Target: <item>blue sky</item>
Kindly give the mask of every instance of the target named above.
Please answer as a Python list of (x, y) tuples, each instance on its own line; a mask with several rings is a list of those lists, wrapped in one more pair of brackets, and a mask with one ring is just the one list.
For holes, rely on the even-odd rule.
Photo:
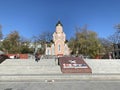
[(64, 31), (66, 33), (67, 39), (68, 39), (74, 35), (75, 29), (77, 27), (81, 27), (85, 25), (86, 24), (88, 25), (88, 29), (91, 30), (95, 31), (98, 35), (100, 37), (107, 37), (115, 32), (114, 25), (120, 23), (120, 0), (0, 0), (0, 24), (3, 26), (2, 31), (4, 35), (5, 36), (14, 30), (17, 30), (20, 34), (21, 35), (25, 37), (30, 38), (34, 35), (34, 36), (46, 31), (54, 32), (55, 30), (55, 26), (58, 20), (60, 20), (61, 21), (63, 25)]

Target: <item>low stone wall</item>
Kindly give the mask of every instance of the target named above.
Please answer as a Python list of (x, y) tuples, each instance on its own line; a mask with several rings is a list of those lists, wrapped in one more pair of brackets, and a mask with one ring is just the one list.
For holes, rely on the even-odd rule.
[(92, 70), (92, 73), (94, 74), (98, 73), (96, 74), (120, 74), (120, 59), (84, 59), (87, 64), (89, 65)]
[(28, 54), (7, 54), (9, 58), (13, 58), (24, 59), (28, 59)]

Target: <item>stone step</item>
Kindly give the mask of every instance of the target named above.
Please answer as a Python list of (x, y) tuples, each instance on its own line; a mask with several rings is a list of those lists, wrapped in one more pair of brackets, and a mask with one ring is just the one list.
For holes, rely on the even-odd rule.
[(5, 72), (1, 73), (0, 71), (0, 75), (1, 74), (13, 75), (14, 74), (63, 74), (61, 72), (53, 71), (45, 72), (41, 71), (37, 71), (31, 72), (33, 71), (21, 72), (17, 71), (17, 73), (15, 70), (11, 70), (13, 71)]
[(12, 81), (16, 82), (19, 81), (17, 82), (21, 81), (19, 82), (24, 81), (28, 81), (26, 82), (33, 81), (33, 82), (36, 81), (34, 82), (40, 81), (42, 80), (46, 82), (51, 81), (51, 83), (58, 80), (88, 80), (93, 81), (95, 80), (98, 81), (96, 80), (100, 81), (104, 80), (109, 81), (113, 81), (118, 80), (119, 82), (120, 78), (120, 75), (116, 74), (97, 74), (99, 75), (95, 74), (40, 74), (42, 75), (36, 74), (38, 75), (34, 74), (22, 74), (18, 75), (20, 74), (6, 75), (2, 74), (1, 76), (0, 74), (0, 81)]
[(27, 59), (29, 60), (21, 60), (15, 59), (17, 60), (12, 59), (14, 60), (8, 59), (1, 64), (0, 65), (55, 65), (56, 64), (54, 59), (48, 60), (43, 59), (38, 62), (34, 61), (33, 59), (31, 60)]
[(48, 60), (43, 59), (38, 61), (39, 62), (37, 62), (33, 60), (28, 60), (30, 59), (26, 60), (19, 60), (15, 59), (17, 60), (12, 59), (14, 60), (8, 59), (1, 64), (0, 65), (14, 65), (18, 64), (18, 65), (22, 64), (25, 65), (23, 64), (28, 65), (26, 64), (30, 65), (28, 64), (33, 64), (33, 65), (37, 63), (40, 64), (54, 65), (55, 64), (55, 60), (54, 59)]
[(7, 67), (3, 66), (1, 67), (0, 68), (0, 74), (19, 74), (17, 73), (22, 74), (36, 74), (34, 73), (38, 74), (49, 73), (61, 73), (60, 67), (56, 66), (57, 67), (42, 66), (11, 66)]
[(57, 69), (61, 67), (58, 66), (0, 66), (0, 70), (5, 69), (7, 70), (12, 69), (39, 69), (43, 68), (48, 69)]

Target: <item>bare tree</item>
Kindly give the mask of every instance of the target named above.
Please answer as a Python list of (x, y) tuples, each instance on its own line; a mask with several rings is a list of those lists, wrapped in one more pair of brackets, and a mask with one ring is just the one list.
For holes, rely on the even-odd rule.
[(52, 38), (52, 33), (50, 32), (45, 32), (41, 33), (38, 37), (38, 40), (44, 42), (51, 42)]
[(120, 32), (120, 24), (116, 24), (118, 25), (114, 25), (116, 26), (114, 27), (119, 34)]
[(115, 32), (114, 34), (108, 37), (108, 38), (112, 43), (116, 44), (120, 43), (120, 24), (116, 24), (118, 25), (114, 25), (116, 26), (114, 27), (116, 31)]
[(50, 44), (52, 40), (52, 33), (48, 31), (47, 33), (47, 31), (45, 32), (44, 32), (40, 34), (37, 36), (33, 36), (33, 41), (35, 45), (35, 47), (39, 44), (41, 44), (42, 49), (41, 47), (40, 50), (36, 50), (40, 52), (38, 53), (44, 54), (45, 52), (45, 44), (49, 44), (48, 43)]
[(120, 33), (116, 32), (114, 34), (108, 37), (108, 38), (110, 41), (111, 42), (115, 44), (120, 43)]

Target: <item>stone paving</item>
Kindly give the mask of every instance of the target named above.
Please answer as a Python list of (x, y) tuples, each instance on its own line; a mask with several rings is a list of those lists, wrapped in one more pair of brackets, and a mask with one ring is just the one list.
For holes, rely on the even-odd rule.
[(120, 90), (120, 81), (87, 81), (89, 80), (85, 81), (77, 81), (73, 80), (71, 81), (60, 81), (48, 82), (42, 81), (44, 82), (0, 82), (0, 90)]

